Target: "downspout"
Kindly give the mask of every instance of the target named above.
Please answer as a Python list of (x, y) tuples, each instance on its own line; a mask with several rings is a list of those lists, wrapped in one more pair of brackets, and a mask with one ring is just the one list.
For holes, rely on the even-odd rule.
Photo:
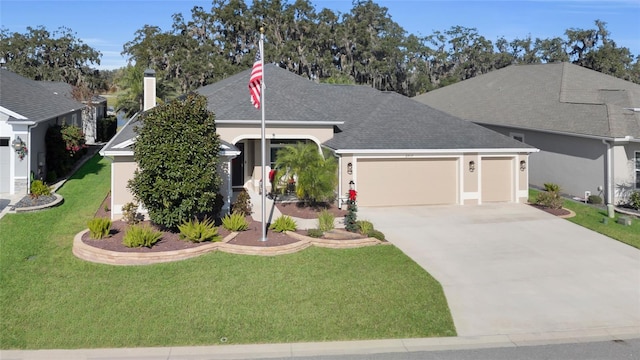
[[(30, 194), (31, 180), (31, 165), (33, 152), (31, 150), (29, 153), (27, 165), (27, 195)], [(29, 148), (30, 146), (32, 150), (33, 149), (32, 142), (32, 136), (31, 130), (39, 125), (40, 124), (36, 122), (34, 125), (28, 125), (27, 128), (28, 138)], [(37, 162), (37, 157), (36, 160)]]
[(614, 212), (614, 208), (612, 202), (612, 183), (613, 185), (612, 176), (612, 159), (613, 157), (612, 152), (612, 148), (611, 143), (604, 139), (602, 139), (603, 144), (607, 145), (606, 160), (606, 202), (608, 211), (608, 215), (611, 219), (615, 216)]
[(338, 161), (338, 208), (342, 210), (342, 202), (343, 200), (341, 195), (342, 193), (342, 157), (337, 155), (334, 150), (333, 154), (335, 158), (336, 157)]

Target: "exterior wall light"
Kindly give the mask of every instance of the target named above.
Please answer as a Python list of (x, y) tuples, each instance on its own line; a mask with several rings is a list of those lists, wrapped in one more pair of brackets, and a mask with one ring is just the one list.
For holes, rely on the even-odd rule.
[(21, 138), (18, 136), (13, 140), (12, 144), (13, 148), (17, 151), (20, 151), (23, 147), (25, 145)]
[(350, 176), (353, 172), (353, 165), (350, 161), (347, 165), (347, 172)]
[(354, 190), (355, 188), (355, 184), (353, 180), (352, 179), (349, 183), (349, 188), (350, 190)]
[(526, 164), (525, 160), (521, 160), (520, 163), (520, 171), (525, 171), (526, 169)]
[(475, 163), (474, 161), (470, 161), (469, 164), (469, 172), (474, 172), (475, 170)]

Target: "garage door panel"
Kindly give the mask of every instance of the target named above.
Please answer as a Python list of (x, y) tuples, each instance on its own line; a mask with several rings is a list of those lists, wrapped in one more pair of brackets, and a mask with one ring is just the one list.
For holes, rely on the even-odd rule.
[(457, 159), (359, 159), (357, 163), (358, 179), (358, 201), (360, 205), (367, 206), (420, 205), (451, 204), (457, 203), (458, 186)]
[(508, 202), (513, 201), (513, 158), (481, 158), (482, 176), (481, 199), (483, 203), (492, 202)]
[(10, 165), (11, 149), (9, 146), (9, 138), (0, 138), (0, 192), (10, 192)]

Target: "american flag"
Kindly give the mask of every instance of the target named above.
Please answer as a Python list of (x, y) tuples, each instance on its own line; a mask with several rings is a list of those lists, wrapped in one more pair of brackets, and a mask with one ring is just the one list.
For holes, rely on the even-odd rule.
[(261, 85), (263, 74), (262, 64), (260, 51), (258, 50), (251, 74), (248, 86), (250, 92), (251, 102), (255, 108), (259, 109), (261, 105)]

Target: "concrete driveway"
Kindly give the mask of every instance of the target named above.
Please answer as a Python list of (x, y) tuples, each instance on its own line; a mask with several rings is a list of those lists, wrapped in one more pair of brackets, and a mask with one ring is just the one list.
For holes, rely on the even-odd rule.
[(640, 251), (629, 246), (524, 204), (488, 204), (479, 206), (433, 206), (425, 207), (359, 208), (358, 218), (372, 221), (375, 227), (385, 233), (388, 239), (438, 280), (443, 287), (459, 336), (471, 336), (509, 334), (528, 334), (591, 330), (595, 332), (613, 329), (624, 329), (640, 335)]

